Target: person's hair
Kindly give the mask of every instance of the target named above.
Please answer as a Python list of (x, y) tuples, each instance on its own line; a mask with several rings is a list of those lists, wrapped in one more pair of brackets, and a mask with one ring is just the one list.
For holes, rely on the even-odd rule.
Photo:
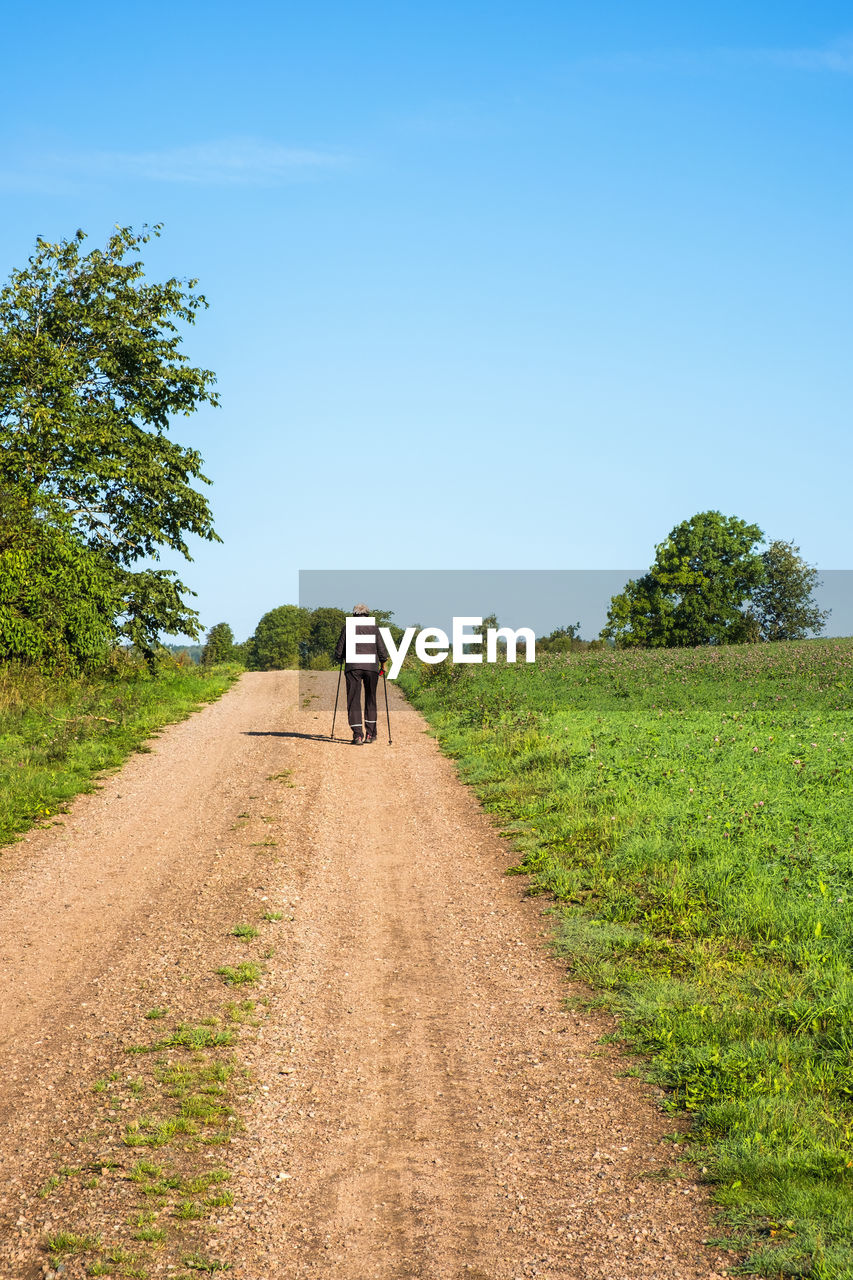
[(357, 616), (366, 617), (370, 615), (370, 611), (367, 605), (363, 603), (358, 603), (353, 608), (353, 616)]

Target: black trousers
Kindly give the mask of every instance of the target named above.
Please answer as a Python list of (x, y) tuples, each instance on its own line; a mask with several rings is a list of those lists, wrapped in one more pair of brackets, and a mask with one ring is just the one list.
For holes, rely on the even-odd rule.
[[(348, 720), (353, 733), (363, 732), (376, 735), (377, 701), (376, 694), (380, 672), (358, 668), (345, 671)], [(364, 715), (362, 719), (361, 695), (362, 685), (364, 689)]]

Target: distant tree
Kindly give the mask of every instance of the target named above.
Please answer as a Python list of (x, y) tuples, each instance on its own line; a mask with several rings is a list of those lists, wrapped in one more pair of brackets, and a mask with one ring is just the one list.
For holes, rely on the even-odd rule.
[(342, 609), (330, 606), (321, 606), (311, 611), (308, 637), (304, 643), (301, 657), (302, 665), (307, 667), (313, 665), (315, 669), (332, 666), (332, 657), (341, 631), (345, 624), (346, 614)]
[(181, 599), (186, 589), (172, 572), (148, 568), (139, 573), (132, 568), (141, 559), (156, 559), (164, 546), (188, 556), (188, 534), (217, 541), (207, 500), (193, 486), (194, 481), (206, 482), (199, 453), (174, 442), (167, 434), (173, 414), (190, 415), (201, 403), (217, 404), (211, 371), (191, 366), (181, 350), (181, 327), (192, 323), (206, 299), (192, 291), (196, 282), (170, 279), (161, 284), (145, 281), (138, 250), (161, 231), (158, 225), (139, 232), (119, 227), (104, 248), (82, 253), (83, 231), (56, 244), (39, 239), (26, 267), (13, 273), (0, 294), (0, 483), (27, 494), (33, 513), (46, 498), (60, 502), (80, 543), (112, 568), (122, 602), (116, 613), (118, 631), (151, 656), (158, 648), (160, 631), (198, 635), (197, 614)]
[(404, 628), (391, 621), (394, 616), (394, 610), (386, 610), (376, 609), (372, 611), (378, 627), (386, 627), (390, 632), (395, 645), (399, 643), (404, 634)]
[(602, 639), (584, 640), (580, 637), (580, 622), (557, 628), (547, 635), (537, 638), (536, 645), (537, 653), (573, 653), (597, 651), (605, 647), (605, 643)]
[[(472, 637), (480, 636), (480, 647), (471, 651), (482, 656), (484, 661), (486, 655), (487, 633), (489, 629), (498, 630), (501, 626), (496, 611), (484, 616), (480, 626), (470, 628), (470, 633)], [(500, 652), (506, 652), (506, 641), (501, 637), (496, 644)]]
[(213, 626), (207, 634), (202, 652), (201, 661), (203, 665), (208, 666), (233, 660), (235, 643), (232, 629), (227, 623), (221, 622)]
[(297, 668), (300, 664), (300, 645), (308, 639), (310, 632), (310, 610), (294, 605), (283, 605), (268, 612), (260, 619), (253, 637), (253, 668), (260, 670), (285, 669)]
[(623, 592), (611, 599), (607, 622), (600, 635), (622, 647), (647, 646), (688, 646), (743, 642), (747, 637), (748, 625), (742, 608), (765, 578), (765, 563), (755, 548), (764, 535), (758, 526), (713, 510), (698, 514), (676, 526), (656, 550), (656, 559), (648, 573), (627, 583)]
[[(303, 642), (301, 649), (301, 666), (318, 670), (328, 669), (333, 665), (331, 660), (340, 634), (345, 625), (348, 614), (341, 608), (329, 606), (322, 606), (310, 611), (310, 625), (308, 638)], [(378, 627), (387, 627), (390, 631), (395, 644), (398, 644), (403, 635), (403, 629), (392, 622), (393, 611), (374, 609), (370, 615), (375, 618)]]
[(582, 643), (580, 639), (580, 621), (578, 623), (556, 628), (550, 634), (537, 638), (537, 651), (548, 652), (567, 652), (572, 651), (573, 647)]
[(199, 665), (201, 661), (203, 646), (199, 644), (190, 644), (168, 643), (163, 647), (176, 658), (186, 662), (192, 665)]
[(764, 567), (764, 580), (755, 587), (751, 596), (748, 619), (753, 622), (759, 639), (769, 641), (802, 639), (823, 630), (830, 611), (820, 610), (812, 594), (819, 585), (817, 569), (808, 565), (800, 555), (800, 547), (791, 542), (777, 539), (771, 542), (762, 556)]
[(257, 670), (254, 636), (250, 636), (247, 640), (234, 645), (232, 653), (233, 661), (240, 663), (249, 670)]

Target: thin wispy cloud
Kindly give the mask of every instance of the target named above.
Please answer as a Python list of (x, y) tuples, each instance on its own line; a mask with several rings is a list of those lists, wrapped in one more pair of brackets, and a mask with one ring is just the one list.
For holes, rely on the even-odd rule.
[(97, 152), (77, 157), (77, 164), (93, 172), (120, 173), (128, 177), (158, 182), (210, 185), (241, 185), (274, 183), (342, 167), (346, 162), (343, 156), (321, 150), (294, 148), (250, 138), (233, 138), (179, 147), (137, 152)]
[(353, 161), (344, 154), (319, 149), (297, 148), (253, 138), (237, 137), (175, 147), (135, 151), (113, 150), (96, 150), (29, 156), (20, 166), (0, 172), (0, 185), (7, 190), (65, 191), (74, 182), (109, 181), (119, 180), (203, 186), (268, 186), (303, 180), (347, 168)]
[(605, 71), (684, 72), (689, 73), (708, 72), (725, 67), (774, 67), (782, 70), (853, 75), (853, 38), (846, 37), (824, 47), (772, 48), (720, 48), (705, 50), (667, 50), (627, 51), (588, 60), (587, 64)]
[(848, 75), (853, 74), (853, 38), (846, 38), (824, 48), (769, 49), (753, 51), (752, 60), (766, 62), (780, 67), (811, 72), (829, 72)]

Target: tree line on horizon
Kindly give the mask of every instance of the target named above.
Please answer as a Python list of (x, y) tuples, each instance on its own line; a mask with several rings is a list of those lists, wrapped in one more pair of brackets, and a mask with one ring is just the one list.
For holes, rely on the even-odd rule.
[[(236, 643), (230, 624), (223, 622), (214, 625), (207, 634), (201, 657), (202, 664), (209, 665), (224, 661), (239, 661), (249, 670), (302, 669), (327, 670), (333, 667), (332, 655), (348, 615), (345, 610), (332, 606), (323, 606), (312, 609), (297, 605), (285, 604), (268, 611), (260, 619), (252, 635), (245, 641)], [(402, 635), (403, 629), (391, 622), (392, 611), (373, 610), (378, 625), (389, 627), (396, 643)]]
[[(821, 633), (829, 613), (819, 608), (814, 598), (819, 572), (803, 560), (795, 543), (775, 538), (761, 551), (765, 536), (759, 526), (709, 510), (680, 523), (656, 549), (656, 559), (647, 574), (628, 582), (622, 592), (611, 598), (607, 621), (598, 639), (582, 640), (579, 623), (563, 626), (537, 639), (537, 650), (554, 653), (616, 648), (688, 647), (797, 640)], [(201, 657), (204, 664), (237, 660), (251, 670), (302, 668), (323, 670), (331, 668), (333, 651), (348, 614), (336, 607), (306, 608), (288, 603), (264, 613), (252, 636), (238, 645), (228, 623), (217, 623), (208, 633)], [(404, 630), (391, 622), (391, 612), (374, 611), (380, 625), (390, 626), (396, 643)], [(495, 614), (483, 619), (483, 628), (499, 625)]]

